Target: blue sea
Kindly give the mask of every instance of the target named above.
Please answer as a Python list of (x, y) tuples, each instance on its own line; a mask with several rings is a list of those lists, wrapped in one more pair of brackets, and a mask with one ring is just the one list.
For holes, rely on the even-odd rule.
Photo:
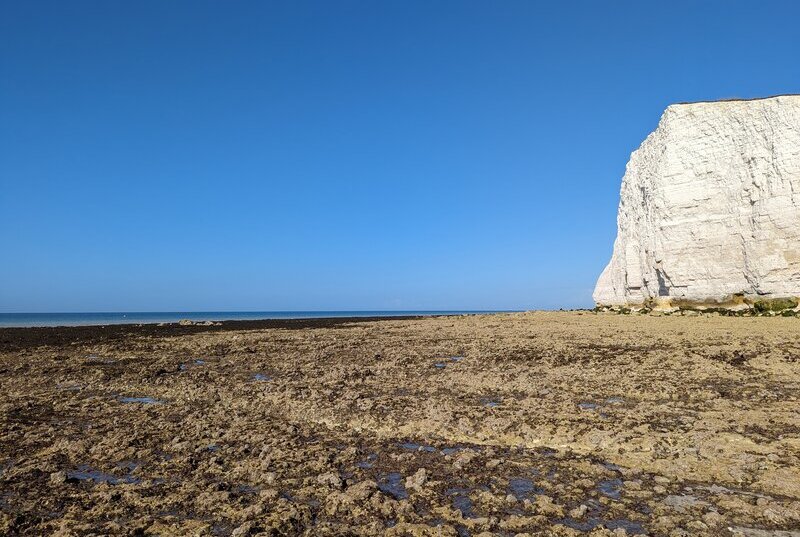
[(177, 322), (183, 319), (189, 319), (195, 321), (249, 320), (272, 319), (324, 318), (347, 317), (389, 317), (498, 313), (498, 311), (467, 311), (463, 310), (443, 311), (420, 311), (412, 310), (406, 311), (387, 310), (383, 311), (275, 311), (253, 312), (107, 312), (85, 313), (0, 313), (0, 327), (65, 326), (122, 324), (138, 324), (170, 322)]

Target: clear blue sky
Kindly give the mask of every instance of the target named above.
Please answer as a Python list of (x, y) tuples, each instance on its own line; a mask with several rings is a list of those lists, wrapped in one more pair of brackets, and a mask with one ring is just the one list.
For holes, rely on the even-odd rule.
[(0, 14), (0, 311), (283, 310), (354, 309), (504, 309), (590, 306), (593, 283), (611, 255), (620, 182), (629, 154), (656, 125), (664, 107), (673, 102), (800, 92), (800, 2), (512, 2), (374, 1), (262, 2), (144, 1), (3, 1)]

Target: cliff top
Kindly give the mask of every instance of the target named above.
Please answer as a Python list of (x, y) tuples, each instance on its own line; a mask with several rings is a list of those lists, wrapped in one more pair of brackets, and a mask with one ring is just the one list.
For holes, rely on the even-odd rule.
[(731, 97), (714, 100), (691, 101), (674, 103), (672, 106), (682, 105), (705, 104), (736, 102), (743, 102), (767, 100), (783, 97), (796, 97), (800, 98), (800, 93), (788, 93), (784, 94), (780, 94), (762, 97), (746, 98)]

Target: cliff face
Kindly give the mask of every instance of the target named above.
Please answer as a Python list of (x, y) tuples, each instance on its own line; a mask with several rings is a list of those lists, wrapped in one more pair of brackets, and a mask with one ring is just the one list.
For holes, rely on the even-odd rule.
[(678, 104), (667, 107), (656, 129), (631, 156), (622, 182), (617, 234), (611, 259), (598, 281), (592, 298), (600, 305), (681, 304), (726, 304), (765, 298), (800, 297), (800, 96), (780, 96), (765, 99)]

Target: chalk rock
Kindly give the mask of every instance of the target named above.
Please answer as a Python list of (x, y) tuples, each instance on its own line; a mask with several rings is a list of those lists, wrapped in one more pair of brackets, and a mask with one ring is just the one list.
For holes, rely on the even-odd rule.
[(757, 300), (800, 296), (800, 96), (790, 95), (759, 99), (677, 104), (667, 107), (657, 127), (631, 156), (622, 183), (618, 216), (618, 231), (611, 260), (598, 280), (593, 296), (596, 303), (609, 306), (653, 304), (663, 306), (690, 304), (731, 306)]

